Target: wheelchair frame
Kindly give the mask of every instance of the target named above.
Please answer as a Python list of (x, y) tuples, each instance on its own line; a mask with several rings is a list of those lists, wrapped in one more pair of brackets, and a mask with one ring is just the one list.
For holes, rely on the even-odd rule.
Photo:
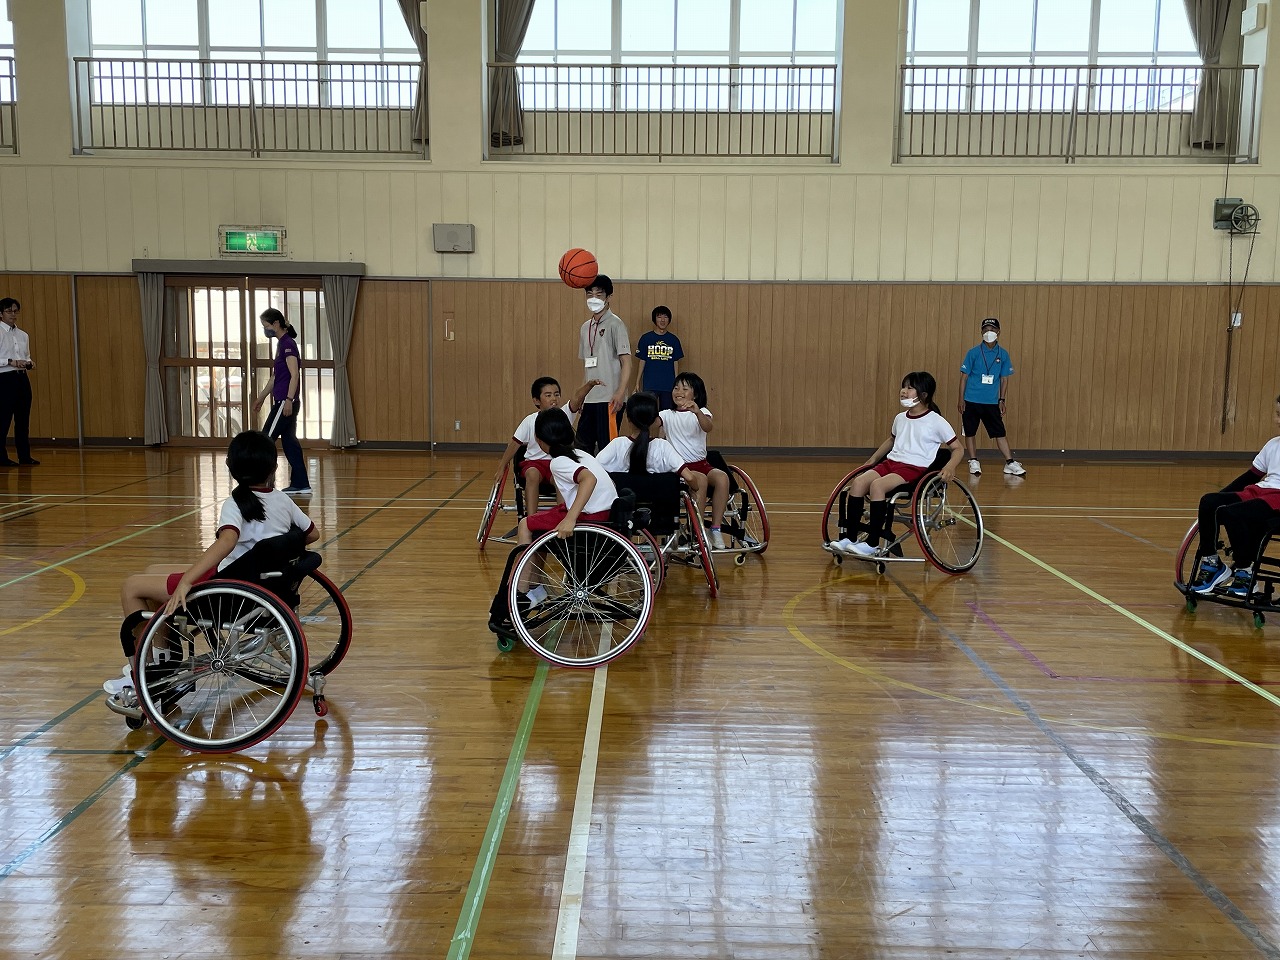
[[(106, 697), (107, 708), (123, 716), (129, 729), (139, 729), (147, 720), (167, 739), (192, 752), (219, 753), (246, 749), (271, 735), (289, 718), (308, 685), (317, 717), (329, 713), (324, 691), (327, 675), (337, 668), (349, 650), (352, 634), (350, 609), (336, 585), (317, 569), (308, 569), (300, 579), (297, 611), (267, 586), (238, 580), (216, 578), (197, 585), (189, 592), (186, 607), (169, 617), (151, 614), (131, 662), (135, 684), (131, 698)], [(311, 663), (303, 623), (310, 626), (321, 657)], [(336, 635), (325, 609), (336, 609)], [(269, 571), (260, 578), (266, 582), (284, 574)]]
[[(1175, 556), (1174, 569), (1174, 586), (1185, 598), (1187, 613), (1194, 613), (1201, 601), (1244, 610), (1252, 613), (1255, 628), (1261, 629), (1266, 622), (1266, 613), (1280, 614), (1280, 558), (1267, 556), (1267, 550), (1277, 530), (1268, 531), (1263, 537), (1258, 554), (1252, 565), (1253, 575), (1246, 598), (1241, 599), (1217, 592), (1206, 594), (1196, 592), (1189, 585), (1194, 572), (1194, 552), (1192, 548), (1199, 538), (1198, 519), (1193, 522), (1185, 535)], [(1224, 542), (1219, 540), (1217, 544), (1220, 551), (1224, 549)], [(1263, 597), (1262, 601), (1254, 600), (1255, 596)], [(1224, 550), (1230, 556), (1230, 547)]]
[[(838, 534), (848, 535), (852, 540), (862, 529), (861, 525), (851, 526), (848, 520), (847, 500), (853, 497), (845, 490), (855, 477), (871, 467), (852, 470), (836, 487), (828, 500), (822, 516), (823, 549), (832, 555), (837, 566), (847, 558), (875, 565), (877, 573), (884, 574), (889, 563), (929, 563), (948, 575), (958, 575), (971, 570), (980, 557), (984, 539), (984, 526), (980, 508), (970, 490), (960, 480), (942, 481), (939, 470), (933, 468), (913, 483), (903, 484), (891, 491), (887, 500), (892, 510), (889, 531), (892, 537), (894, 524), (901, 524), (904, 530), (882, 548), (882, 553), (869, 556), (839, 553), (831, 547)], [(969, 523), (976, 532), (972, 552), (952, 559), (942, 557), (932, 533), (961, 523)], [(972, 520), (967, 520), (947, 505), (953, 487), (958, 490), (966, 506), (972, 509)], [(902, 545), (914, 536), (924, 557), (903, 556)], [(839, 506), (833, 529), (832, 510)], [(902, 510), (903, 503), (909, 504), (907, 511)]]
[[(762, 554), (768, 549), (770, 530), (767, 509), (758, 489), (748, 474), (737, 465), (729, 463), (716, 451), (708, 451), (709, 462), (729, 475), (730, 492), (720, 530), (728, 545), (722, 549), (710, 548), (715, 556), (733, 555), (735, 565), (742, 566), (749, 554)], [(709, 524), (712, 510), (710, 491), (703, 524)], [(758, 523), (752, 520), (753, 513)]]
[[(525, 518), (524, 491), (520, 467), (523, 462), (523, 445), (514, 457), (504, 468), (503, 474), (491, 487), (476, 539), (480, 551), (484, 551), (488, 542), (515, 544), (519, 521)], [(506, 534), (494, 536), (492, 530), (499, 513), (516, 513), (516, 525)], [(512, 481), (513, 501), (509, 506), (501, 501), (509, 477)], [(539, 502), (549, 501), (555, 503), (554, 492), (550, 497), (540, 489)]]

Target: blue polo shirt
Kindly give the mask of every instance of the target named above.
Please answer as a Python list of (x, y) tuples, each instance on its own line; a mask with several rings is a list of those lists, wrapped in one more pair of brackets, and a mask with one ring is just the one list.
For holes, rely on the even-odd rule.
[[(960, 368), (961, 373), (967, 375), (963, 399), (967, 402), (986, 404), (995, 404), (999, 401), (1000, 380), (1015, 373), (1009, 353), (997, 343), (993, 349), (981, 344), (972, 348), (967, 352)], [(989, 378), (990, 382), (984, 383), (984, 378)]]

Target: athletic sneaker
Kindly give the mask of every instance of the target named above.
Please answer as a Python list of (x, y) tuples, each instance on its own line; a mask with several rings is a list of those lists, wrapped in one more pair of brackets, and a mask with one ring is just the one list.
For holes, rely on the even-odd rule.
[(854, 544), (848, 552), (859, 556), (868, 557), (876, 556), (879, 552), (879, 548), (871, 546), (865, 540)]
[(1191, 589), (1195, 592), (1202, 594), (1208, 594), (1231, 577), (1231, 571), (1216, 554), (1210, 554), (1202, 559), (1193, 579)]
[(531, 609), (546, 601), (548, 597), (548, 593), (544, 586), (539, 584), (530, 589), (526, 595), (529, 603), (529, 608)]
[(1248, 600), (1253, 579), (1253, 571), (1249, 568), (1241, 568), (1234, 571), (1231, 581), (1224, 592), (1233, 599)]
[(115, 697), (120, 697), (125, 689), (132, 689), (134, 685), (131, 666), (127, 663), (122, 670), (121, 676), (112, 678), (105, 681), (102, 685), (105, 692)]
[(726, 549), (726, 544), (721, 531), (717, 529), (713, 529), (709, 531), (711, 545), (712, 549), (721, 550)]
[(968, 462), (969, 473), (972, 475), (980, 475), (982, 471), (981, 465), (979, 460), (975, 458), (971, 458)]
[(836, 541), (832, 541), (828, 546), (833, 552), (840, 553), (849, 553), (854, 546), (854, 542), (848, 538), (843, 538)]
[(310, 487), (298, 487), (291, 486), (284, 488), (283, 492), (290, 495), (297, 496), (310, 496), (313, 492)]
[(1026, 474), (1026, 470), (1019, 461), (1014, 460), (1007, 463), (1004, 468), (1004, 473), (1009, 475), (1018, 476), (1022, 476)]

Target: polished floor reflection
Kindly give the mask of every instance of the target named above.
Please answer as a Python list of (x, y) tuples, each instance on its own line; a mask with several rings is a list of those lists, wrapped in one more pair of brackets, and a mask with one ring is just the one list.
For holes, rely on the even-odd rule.
[(474, 537), (492, 474), (492, 457), (322, 452), (313, 459), (311, 515), (321, 530), (326, 572), (344, 588), (356, 623), (354, 649), (326, 688), (332, 713), (318, 721), (305, 701), (274, 737), (238, 756), (185, 755), (146, 728), (133, 732), (102, 706), (98, 683), (119, 670), (118, 593), (122, 574), (160, 560), (189, 561), (213, 535), (219, 502), (230, 493), (220, 452), (49, 450), (36, 470), (0, 471), (0, 625), (6, 674), (0, 701), (0, 957), (594, 957), (599, 958), (1280, 957), (1280, 621), (1257, 630), (1246, 615), (1205, 605), (1190, 615), (1172, 586), (1173, 555), (1201, 493), (1237, 475), (1239, 464), (1030, 463), (1026, 479), (985, 474), (974, 487), (991, 535), (977, 568), (954, 579), (922, 565), (837, 567), (817, 546), (821, 507), (846, 466), (834, 461), (744, 460), (771, 509), (769, 552), (720, 569), (721, 597), (711, 601), (699, 572), (672, 567), (643, 641), (605, 671), (546, 670), (525, 649), (500, 654), (484, 624), (506, 551), (477, 552)]

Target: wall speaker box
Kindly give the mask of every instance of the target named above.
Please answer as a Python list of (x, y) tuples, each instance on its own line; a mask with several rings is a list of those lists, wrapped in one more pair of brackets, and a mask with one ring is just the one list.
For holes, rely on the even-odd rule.
[(475, 229), (473, 224), (447, 224), (435, 223), (433, 227), (433, 235), (434, 251), (442, 253), (473, 253), (475, 249)]

